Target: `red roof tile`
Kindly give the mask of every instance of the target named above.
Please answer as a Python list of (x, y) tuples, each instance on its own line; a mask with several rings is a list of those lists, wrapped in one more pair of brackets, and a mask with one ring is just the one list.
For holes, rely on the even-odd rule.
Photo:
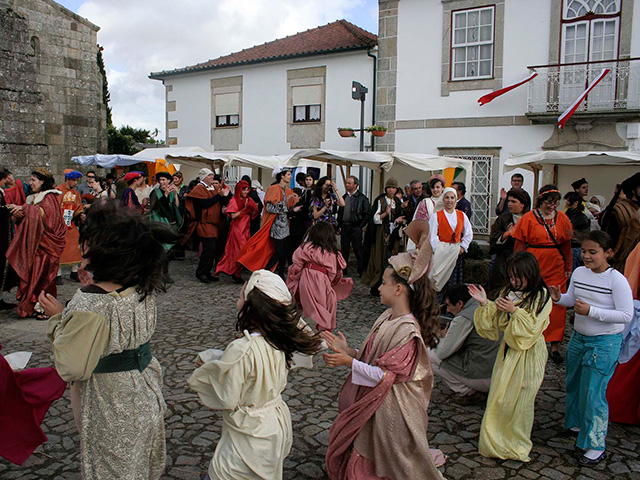
[(373, 48), (377, 43), (377, 36), (345, 20), (339, 20), (334, 22), (290, 36), (249, 48), (244, 50), (191, 66), (165, 71), (151, 73), (150, 78), (161, 78), (169, 75), (248, 64), (280, 60), (296, 57), (330, 53), (343, 51)]

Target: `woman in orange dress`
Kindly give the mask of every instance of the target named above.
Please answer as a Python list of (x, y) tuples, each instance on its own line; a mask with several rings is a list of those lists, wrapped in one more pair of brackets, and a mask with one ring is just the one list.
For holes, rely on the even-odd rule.
[[(535, 209), (525, 214), (516, 225), (512, 235), (516, 242), (514, 248), (515, 252), (525, 250), (533, 254), (538, 261), (543, 279), (547, 285), (559, 287), (562, 292), (566, 292), (566, 283), (572, 272), (572, 259), (571, 240), (573, 236), (573, 230), (569, 218), (562, 212), (557, 210), (561, 197), (560, 191), (553, 185), (545, 185), (540, 189)], [(566, 316), (566, 307), (554, 304), (551, 312), (549, 325), (544, 333), (546, 341), (551, 343), (551, 353), (550, 358), (557, 364), (562, 363), (563, 359), (559, 352), (559, 344), (563, 341)]]

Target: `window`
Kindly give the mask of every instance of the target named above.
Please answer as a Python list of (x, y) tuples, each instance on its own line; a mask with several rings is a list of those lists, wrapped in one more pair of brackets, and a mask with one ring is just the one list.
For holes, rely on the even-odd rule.
[(234, 127), (239, 126), (239, 117), (240, 93), (221, 93), (215, 95), (216, 127)]
[(239, 126), (239, 115), (217, 115), (216, 118), (216, 127)]
[(321, 122), (321, 116), (322, 90), (322, 85), (308, 85), (304, 86), (295, 86), (292, 88), (293, 120), (294, 123), (312, 122)]
[(306, 122), (319, 122), (321, 119), (321, 105), (305, 105), (303, 106), (294, 106), (294, 112), (293, 121), (297, 123)]
[(494, 27), (494, 6), (482, 8), (465, 10), (452, 12), (452, 57), (451, 80), (473, 80), (493, 77)]

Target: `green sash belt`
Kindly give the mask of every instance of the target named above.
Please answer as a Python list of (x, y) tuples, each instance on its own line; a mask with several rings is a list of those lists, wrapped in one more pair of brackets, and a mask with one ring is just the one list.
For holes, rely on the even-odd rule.
[(140, 372), (144, 371), (151, 361), (152, 357), (150, 342), (146, 342), (135, 349), (129, 350), (125, 350), (120, 353), (110, 355), (102, 358), (92, 373), (109, 373), (122, 372), (136, 370)]

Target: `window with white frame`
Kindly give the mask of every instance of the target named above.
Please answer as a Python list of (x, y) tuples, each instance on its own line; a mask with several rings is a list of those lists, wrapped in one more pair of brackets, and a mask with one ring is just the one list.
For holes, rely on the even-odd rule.
[(239, 126), (240, 93), (232, 92), (234, 93), (223, 93), (215, 94), (216, 127), (232, 127)]
[(493, 78), (494, 32), (494, 26), (495, 10), (494, 6), (456, 11), (452, 11), (451, 66), (451, 81)]
[(321, 122), (322, 87), (322, 85), (307, 85), (305, 86), (296, 86), (292, 87), (293, 119), (293, 123), (317, 122)]

